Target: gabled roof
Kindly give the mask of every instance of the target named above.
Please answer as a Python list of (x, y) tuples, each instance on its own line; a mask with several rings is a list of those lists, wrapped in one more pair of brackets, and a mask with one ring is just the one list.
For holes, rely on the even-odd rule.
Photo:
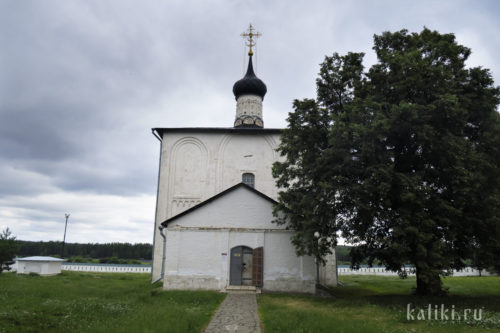
[(161, 223), (162, 226), (167, 227), (168, 224), (182, 216), (186, 215), (204, 206), (209, 203), (214, 201), (219, 198), (229, 194), (239, 188), (243, 187), (249, 190), (263, 198), (268, 201), (276, 205), (278, 202), (270, 197), (259, 191), (243, 183), (239, 183), (221, 192), (198, 204), (168, 219)]

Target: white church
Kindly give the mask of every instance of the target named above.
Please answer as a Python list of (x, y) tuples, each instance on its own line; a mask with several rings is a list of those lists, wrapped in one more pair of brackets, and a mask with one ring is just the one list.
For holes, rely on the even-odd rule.
[(234, 288), (252, 288), (267, 291), (279, 291), (315, 293), (317, 281), (329, 285), (337, 285), (335, 255), (330, 255), (325, 266), (317, 267), (314, 258), (307, 256), (297, 256), (290, 239), (294, 231), (286, 230), (286, 226), (274, 224), (273, 208), (278, 196), (278, 189), (270, 171), (274, 162), (282, 159), (276, 150), (280, 143), (280, 129), (264, 128), (263, 111), (263, 100), (267, 91), (266, 84), (255, 75), (252, 62), (254, 38), (260, 36), (250, 27), (249, 32), (242, 35), (248, 38), (249, 54), (248, 68), (245, 76), (234, 84), (233, 91), (236, 101), (236, 114), (233, 127), (154, 128), (153, 133), (161, 144), (154, 236), (152, 281), (163, 281), (163, 289), (201, 289), (225, 291)]

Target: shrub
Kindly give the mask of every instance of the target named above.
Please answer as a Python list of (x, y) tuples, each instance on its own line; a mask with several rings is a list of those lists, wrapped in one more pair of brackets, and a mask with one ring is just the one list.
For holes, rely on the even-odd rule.
[(17, 250), (17, 246), (15, 242), (15, 237), (10, 235), (13, 233), (7, 228), (1, 232), (0, 237), (0, 274), (4, 270), (10, 271), (10, 266), (14, 263), (13, 259)]

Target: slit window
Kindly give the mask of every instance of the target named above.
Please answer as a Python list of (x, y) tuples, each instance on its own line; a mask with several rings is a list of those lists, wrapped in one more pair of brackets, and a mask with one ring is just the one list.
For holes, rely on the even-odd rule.
[(244, 173), (242, 176), (242, 182), (247, 185), (253, 188), (255, 187), (255, 178), (254, 174), (250, 173)]

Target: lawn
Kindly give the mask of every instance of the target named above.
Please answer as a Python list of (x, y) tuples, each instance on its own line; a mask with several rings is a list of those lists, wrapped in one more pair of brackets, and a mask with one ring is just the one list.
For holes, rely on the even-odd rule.
[[(397, 277), (357, 276), (340, 276), (343, 287), (333, 288), (334, 298), (322, 298), (302, 295), (284, 294), (261, 294), (258, 299), (260, 317), (266, 333), (275, 332), (293, 332), (297, 333), (312, 332), (462, 332), (500, 332), (500, 277), (446, 277), (443, 284), (449, 289), (449, 295), (445, 297), (418, 297), (411, 294), (415, 281), (414, 277), (402, 280)], [(463, 316), (465, 309), (481, 309), (481, 320), (474, 320), (473, 311), (467, 313), (469, 319), (451, 320), (451, 310)], [(441, 305), (449, 312), (444, 312), (450, 319), (441, 321)], [(422, 309), (426, 320), (418, 320), (417, 314)], [(407, 318), (407, 309), (410, 303), (410, 313), (415, 319)], [(428, 307), (431, 303), (431, 320), (428, 319)], [(436, 316), (435, 305), (439, 308)], [(479, 317), (479, 310), (475, 313)]]
[(43, 277), (33, 275), (17, 275), (13, 273), (0, 273), (0, 333), (13, 332), (173, 332), (200, 332), (208, 323), (212, 315), (225, 296), (217, 292), (201, 291), (163, 291), (159, 289), (160, 284), (152, 285), (149, 281), (150, 276), (145, 274), (128, 274), (64, 272), (59, 276)]
[[(0, 274), (0, 333), (15, 332), (200, 332), (208, 323), (215, 310), (225, 297), (221, 293), (205, 291), (161, 291), (159, 284), (151, 285), (147, 274), (62, 272), (59, 276), (45, 277), (7, 273)], [(277, 332), (451, 332), (500, 332), (500, 277), (449, 277), (444, 279), (444, 285), (450, 289), (447, 297), (418, 297), (410, 294), (415, 282), (414, 278), (403, 280), (396, 277), (358, 276), (341, 276), (344, 287), (332, 288), (335, 298), (323, 298), (305, 295), (283, 294), (262, 294), (258, 296), (259, 312), (266, 333)], [(429, 305), (438, 305), (462, 314), (464, 309), (481, 309), (481, 320), (475, 320), (470, 313), (468, 320), (445, 321), (427, 318)], [(415, 320), (407, 320), (407, 305), (414, 309)], [(426, 320), (417, 320), (418, 309), (424, 309)]]

